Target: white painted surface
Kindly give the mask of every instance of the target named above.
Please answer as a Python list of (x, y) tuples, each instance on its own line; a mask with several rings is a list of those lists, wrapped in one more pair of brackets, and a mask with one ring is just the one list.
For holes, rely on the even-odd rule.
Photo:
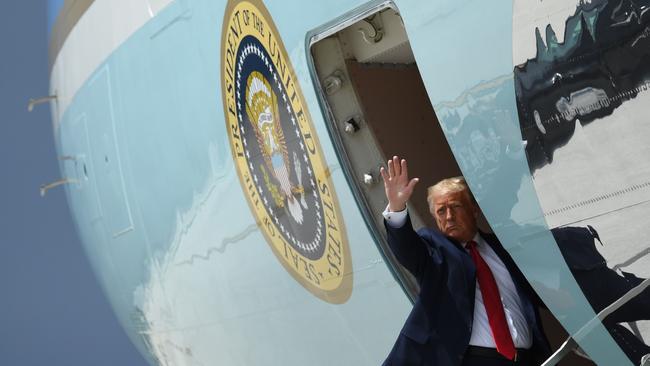
[(68, 107), (72, 102), (77, 92), (91, 75), (107, 57), (136, 31), (168, 5), (173, 0), (146, 0), (142, 1), (122, 0), (96, 0), (81, 17), (69, 34), (55, 60), (50, 77), (50, 93), (58, 96), (57, 100), (52, 102), (51, 106), (54, 128), (58, 129), (58, 124)]
[(518, 65), (536, 56), (536, 49), (535, 28), (539, 29), (542, 39), (546, 45), (546, 26), (550, 24), (554, 31), (559, 42), (563, 42), (565, 30), (566, 20), (575, 13), (578, 2), (577, 0), (513, 0), (513, 64)]

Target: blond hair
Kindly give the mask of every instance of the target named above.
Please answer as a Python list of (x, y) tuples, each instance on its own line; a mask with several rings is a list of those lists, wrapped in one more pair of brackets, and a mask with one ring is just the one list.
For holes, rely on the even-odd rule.
[(434, 203), (434, 194), (444, 194), (458, 192), (467, 192), (471, 202), (476, 203), (476, 202), (463, 176), (458, 176), (456, 177), (446, 178), (431, 186), (427, 190), (427, 200), (429, 207), (429, 209), (432, 214), (435, 212)]

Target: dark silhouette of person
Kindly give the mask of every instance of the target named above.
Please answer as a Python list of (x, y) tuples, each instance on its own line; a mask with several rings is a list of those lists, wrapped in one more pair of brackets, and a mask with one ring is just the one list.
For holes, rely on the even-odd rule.
[[(602, 245), (597, 231), (591, 226), (585, 227), (560, 227), (550, 230), (571, 272), (594, 311), (598, 313), (645, 280), (627, 272), (618, 273), (607, 266), (607, 262), (597, 249), (596, 240)], [(603, 324), (622, 350), (635, 364), (639, 364), (643, 356), (650, 354), (650, 346), (647, 345), (627, 328), (618, 323), (633, 322), (640, 320), (650, 320), (650, 286), (638, 295), (613, 312), (603, 320)]]

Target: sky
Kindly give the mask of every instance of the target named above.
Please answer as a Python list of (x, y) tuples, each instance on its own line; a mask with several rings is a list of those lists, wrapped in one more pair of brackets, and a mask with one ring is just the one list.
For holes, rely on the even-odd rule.
[(74, 227), (63, 189), (53, 189), (44, 197), (39, 197), (40, 184), (52, 182), (60, 178), (53, 136), (49, 107), (45, 105), (37, 106), (31, 114), (27, 112), (28, 99), (48, 95), (47, 25), (46, 0), (0, 1), (0, 274), (0, 365), (29, 366), (33, 365), (74, 366), (137, 366), (148, 364), (130, 342), (117, 321), (90, 267)]

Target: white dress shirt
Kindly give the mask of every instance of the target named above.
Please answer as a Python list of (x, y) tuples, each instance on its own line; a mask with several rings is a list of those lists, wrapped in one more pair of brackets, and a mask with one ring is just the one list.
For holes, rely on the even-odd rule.
[[(504, 308), (506, 319), (515, 347), (526, 349), (530, 348), (532, 344), (532, 335), (531, 330), (524, 316), (522, 304), (511, 275), (501, 260), (481, 236), (477, 233), (474, 238), (478, 251), (491, 270), (496, 281)], [(481, 292), (477, 280), (476, 284), (473, 323), (469, 345), (493, 348), (496, 347), (491, 331)], [(407, 210), (392, 213), (387, 207), (383, 214), (384, 218), (391, 227), (398, 228), (406, 224)], [(467, 243), (460, 243), (465, 247)]]

